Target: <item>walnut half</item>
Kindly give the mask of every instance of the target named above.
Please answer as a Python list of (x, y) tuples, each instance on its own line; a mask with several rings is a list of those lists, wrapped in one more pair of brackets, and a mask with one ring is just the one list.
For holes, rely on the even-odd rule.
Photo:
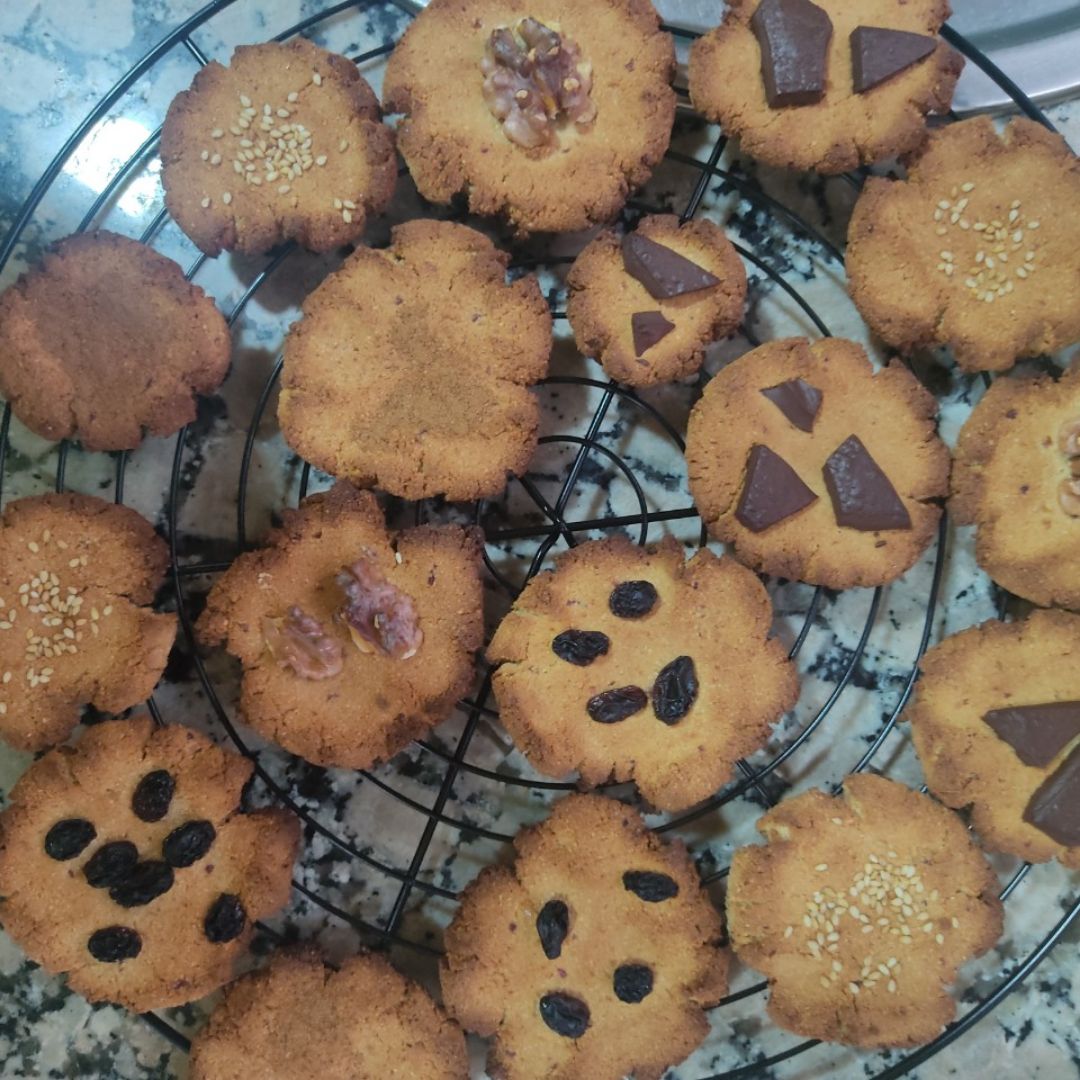
[(294, 604), (283, 618), (264, 617), (262, 621), (263, 635), (269, 650), (281, 667), (304, 679), (317, 680), (331, 678), (339, 674), (343, 665), (343, 651), (339, 642), (327, 634), (319, 621)]
[(334, 579), (344, 595), (344, 602), (336, 617), (346, 624), (356, 648), (365, 653), (380, 652), (395, 659), (404, 660), (414, 656), (424, 642), (413, 600), (390, 583), (366, 554), (342, 570)]

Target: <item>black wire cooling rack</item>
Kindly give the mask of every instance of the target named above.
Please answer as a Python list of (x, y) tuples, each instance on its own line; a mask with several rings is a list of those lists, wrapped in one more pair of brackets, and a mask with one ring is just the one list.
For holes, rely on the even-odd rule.
[[(171, 553), (171, 588), (198, 679), (225, 737), (251, 759), (265, 795), (291, 808), (303, 820), (309, 838), (317, 837), (394, 893), (388, 914), (377, 922), (365, 921), (300, 880), (293, 881), (299, 896), (355, 929), (367, 945), (400, 947), (430, 957), (438, 955), (438, 944), (406, 935), (401, 927), (410, 901), (418, 893), (453, 904), (458, 894), (421, 874), (438, 827), (501, 843), (512, 837), (447, 812), (455, 782), (467, 775), (536, 794), (570, 790), (575, 785), (515, 775), (469, 760), (476, 733), (499, 716), (490, 705), (490, 674), (484, 674), (475, 693), (461, 704), (465, 722), (449, 749), (432, 737), (417, 744), (427, 766), (442, 770), (430, 806), (402, 792), (383, 775), (365, 771), (362, 777), (423, 819), (422, 832), (405, 866), (380, 858), (316, 816), (235, 726), (220, 689), (196, 649), (193, 633), (193, 582), (223, 570), (229, 563), (181, 558), (180, 494), (191, 450), (189, 425), (175, 436), (165, 518)], [(682, 434), (655, 404), (616, 383), (571, 374), (546, 378), (541, 394), (577, 390), (598, 399), (583, 432), (567, 431), (544, 436), (541, 443), (560, 445), (570, 453), (552, 500), (528, 474), (514, 481), (536, 509), (515, 523), (482, 502), (471, 513), (486, 535), (485, 563), (497, 583), (512, 597), (521, 587), (490, 554), (490, 549), (536, 542), (532, 554), (524, 559), (523, 581), (536, 574), (558, 541), (573, 547), (579, 535), (625, 528), (643, 545), (655, 524), (697, 519), (693, 505), (653, 509), (633, 466), (599, 437), (614, 408), (654, 427), (681, 453)], [(0, 246), (1, 273), (68, 162), (117, 103), (172, 54), (185, 50), (199, 66), (208, 59), (192, 35), (221, 12), (246, 0), (213, 0), (149, 50), (84, 118), (39, 179)], [(777, 797), (767, 780), (813, 738), (854, 678), (882, 606), (881, 589), (873, 590), (855, 646), (848, 650), (823, 703), (761, 765), (739, 764), (740, 778), (703, 803), (656, 826), (660, 833), (684, 829), (744, 795), (771, 805)], [(842, 265), (843, 253), (805, 219), (743, 176), (719, 165), (728, 140), (721, 132), (702, 158), (671, 149), (666, 158), (695, 177), (680, 214), (685, 221), (697, 214), (710, 183), (722, 182), (775, 223), (815, 243), (836, 266)], [(932, 1043), (906, 1054), (875, 1074), (878, 1080), (900, 1077), (935, 1055), (984, 1018), (1038, 966), (1080, 913), (1080, 897), (1059, 899), (1061, 915), (1027, 956), (999, 974), (990, 992), (964, 1000), (970, 1007)], [(931, 638), (942, 583), (948, 527), (943, 517), (934, 551), (918, 646), (895, 703), (847, 773), (871, 768), (907, 704), (917, 676), (917, 665)], [(582, 518), (568, 514), (577, 487), (596, 461), (630, 485), (636, 510)], [(236, 551), (249, 547), (246, 525), (253, 460), (259, 429), (281, 372), (280, 356), (259, 392), (241, 455), (237, 496)], [(156, 159), (160, 127), (111, 175), (84, 214), (77, 231), (90, 228), (123, 189)], [(793, 302), (823, 336), (830, 330), (803, 293), (776, 269), (768, 251), (735, 244), (746, 263)], [(311, 32), (331, 18), (363, 17), (376, 7), (408, 7), (399, 1), (346, 0), (328, 5), (275, 35), (276, 41)], [(941, 35), (1006, 90), (1024, 114), (1052, 129), (1052, 124), (1012, 81), (947, 25)], [(253, 299), (297, 251), (291, 244), (269, 255), (226, 316), (232, 328)], [(708, 1077), (715, 1080), (771, 1075), (770, 1069), (818, 1045), (802, 1040), (770, 1054), (752, 1052), (753, 1063)], [(824, 590), (813, 590), (790, 650), (798, 656), (822, 608)], [(0, 497), (11, 466), (11, 411), (6, 405), (0, 423)], [(144, 1020), (179, 1048), (187, 1050), (189, 1040), (167, 1019), (147, 1013)], [(123, 503), (129, 453), (118, 453), (111, 482), (116, 503)], [(69, 456), (83, 452), (63, 441), (56, 450), (55, 487), (63, 491)], [(767, 984), (760, 982), (730, 995), (717, 1008), (763, 994)], [(1032, 869), (1026, 863), (1013, 872), (1000, 894), (1006, 901)], [(362, 66), (391, 52), (393, 41), (351, 57)], [(168, 221), (161, 208), (140, 237), (151, 243)], [(312, 480), (310, 465), (301, 465), (298, 496), (304, 497)], [(714, 867), (702, 876), (707, 885), (724, 878), (728, 869)], [(697, 33), (670, 24), (666, 29), (685, 42)], [(193, 280), (207, 261), (200, 255), (187, 269)], [(147, 704), (157, 722), (165, 722), (153, 698)], [(556, 318), (563, 318), (555, 291), (550, 298)], [(265, 924), (259, 928), (272, 940), (281, 935)], [(679, 90), (681, 112), (688, 113), (685, 90)], [(520, 265), (570, 261), (551, 257)], [(857, 188), (863, 175), (844, 177)]]

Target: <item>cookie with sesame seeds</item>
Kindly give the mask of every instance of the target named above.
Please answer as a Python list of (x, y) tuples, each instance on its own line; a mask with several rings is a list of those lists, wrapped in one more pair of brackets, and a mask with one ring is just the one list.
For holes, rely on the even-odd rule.
[(729, 875), (726, 906), (731, 945), (739, 959), (767, 975), (770, 991), (767, 1013), (779, 1026), (803, 1036), (866, 1048), (905, 1047), (929, 1042), (955, 1016), (956, 1006), (948, 991), (961, 965), (987, 951), (1002, 933), (1003, 910), (994, 873), (959, 817), (930, 798), (883, 777), (861, 774), (847, 777), (842, 795), (833, 797), (816, 790), (785, 800), (756, 823), (767, 843), (736, 850)]
[(204, 644), (221, 644), (243, 664), (240, 707), (247, 721), (265, 737), (316, 764), (361, 769), (386, 760), (446, 718), (472, 681), (472, 659), (483, 638), (480, 537), (478, 531), (452, 526), (423, 526), (389, 534), (375, 496), (340, 482), (329, 491), (308, 497), (297, 510), (285, 511), (282, 527), (271, 533), (261, 549), (241, 555), (214, 585), (196, 629)]
[(746, 293), (746, 272), (734, 248), (721, 228), (704, 217), (682, 224), (674, 214), (644, 217), (633, 233), (622, 236), (611, 230), (603, 231), (585, 247), (574, 262), (567, 279), (569, 294), (566, 311), (580, 352), (595, 357), (613, 379), (637, 387), (675, 380), (695, 373), (704, 361), (705, 346), (735, 331), (741, 319)]
[(852, 298), (871, 328), (891, 345), (905, 352), (926, 346), (948, 345), (964, 371), (1002, 371), (1021, 358), (1055, 352), (1080, 339), (1080, 162), (1061, 136), (1030, 120), (1016, 117), (999, 133), (987, 116), (936, 129), (903, 180), (869, 179), (854, 208), (848, 232), (847, 268)]
[(397, 129), (398, 145), (421, 195), (443, 205), (463, 193), (473, 213), (505, 215), (520, 233), (574, 231), (613, 219), (632, 191), (643, 185), (668, 148), (677, 100), (670, 84), (676, 67), (673, 43), (649, 0), (432, 0), (411, 23), (389, 59), (382, 87), (386, 113), (403, 114)]
[(51, 440), (77, 438), (86, 450), (125, 450), (139, 447), (144, 431), (157, 437), (171, 434), (196, 417), (196, 394), (212, 394), (226, 377), (232, 344), (227, 324), (210, 297), (187, 280), (178, 264), (132, 239), (102, 230), (66, 237), (47, 251), (40, 263), (21, 276), (0, 298), (0, 393), (9, 401), (14, 415), (34, 433)]
[(139, 1011), (179, 1005), (200, 998), (232, 978), (257, 921), (281, 908), (288, 898), (299, 839), (298, 821), (283, 808), (240, 812), (241, 791), (254, 770), (251, 762), (183, 725), (158, 727), (146, 714), (91, 726), (76, 745), (55, 748), (33, 763), (12, 789), (0, 822), (0, 921), (16, 943), (50, 973), (67, 975), (68, 986), (91, 1001), (108, 1001)]
[(534, 275), (505, 280), (509, 257), (478, 231), (451, 222), (418, 219), (395, 227), (389, 249), (360, 248), (304, 300), (302, 318), (292, 326), (285, 342), (278, 415), (285, 441), (307, 460), (330, 474), (414, 500), (440, 495), (456, 501), (495, 496), (505, 488), (508, 473), (521, 474), (537, 447), (539, 407), (530, 387), (546, 374), (552, 339), (552, 318)]
[(207, 1024), (193, 1039), (190, 1061), (190, 1080), (307, 1080), (317, 1059), (319, 1077), (329, 1080), (401, 1080), (412, 1076), (429, 1080), (467, 1080), (469, 1073), (465, 1039), (460, 1029), (418, 984), (404, 977), (381, 955), (370, 953), (349, 957), (337, 969), (329, 969), (312, 950), (290, 951), (276, 954), (266, 968), (238, 979), (228, 990)]
[(135, 510), (88, 496), (65, 493), (22, 498), (5, 506), (0, 525), (0, 738), (23, 750), (41, 750), (66, 738), (78, 722), (82, 707), (88, 705), (116, 714), (146, 699), (162, 675), (175, 635), (176, 617), (149, 610), (156, 590), (163, 582), (168, 561), (167, 545)]
[(573, 794), (559, 802), (546, 820), (517, 834), (514, 865), (489, 867), (464, 891), (458, 912), (446, 933), (441, 983), (447, 1010), (469, 1031), (494, 1038), (487, 1072), (511, 1080), (543, 1076), (574, 1080), (620, 1080), (626, 1075), (653, 1080), (691, 1053), (710, 1030), (705, 1012), (726, 994), (728, 961), (721, 917), (701, 885), (697, 872), (682, 842), (666, 843), (648, 829), (638, 812), (602, 796)]
[(202, 251), (214, 257), (224, 250), (256, 255), (290, 239), (321, 253), (355, 241), (363, 234), (369, 215), (381, 213), (389, 203), (396, 185), (397, 165), (392, 132), (381, 123), (377, 98), (353, 62), (299, 37), (287, 41), (237, 47), (227, 67), (213, 60), (200, 69), (190, 88), (171, 102), (161, 135), (162, 176), (167, 208), (179, 226)]

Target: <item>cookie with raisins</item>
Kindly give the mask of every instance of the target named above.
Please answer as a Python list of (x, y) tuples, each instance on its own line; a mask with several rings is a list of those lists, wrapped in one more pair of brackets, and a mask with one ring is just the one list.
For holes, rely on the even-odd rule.
[(447, 1009), (469, 1031), (494, 1038), (488, 1073), (514, 1080), (543, 1076), (619, 1080), (625, 1076), (656, 1077), (691, 1053), (709, 1031), (705, 1011), (726, 994), (728, 957), (722, 946), (723, 926), (681, 841), (668, 844), (649, 831), (636, 811), (602, 796), (574, 794), (557, 803), (547, 821), (518, 833), (514, 866), (488, 867), (464, 892), (457, 915), (447, 931), (441, 981)]
[(233, 977), (236, 963), (246, 948), (256, 921), (283, 907), (288, 897), (299, 838), (298, 821), (284, 809), (240, 812), (241, 790), (254, 771), (251, 762), (180, 725), (159, 727), (146, 715), (91, 726), (76, 747), (57, 747), (33, 764), (14, 786), (0, 821), (0, 921), (16, 943), (50, 973), (67, 973), (68, 985), (91, 1001), (109, 1001), (139, 1011), (178, 1005), (202, 997)]

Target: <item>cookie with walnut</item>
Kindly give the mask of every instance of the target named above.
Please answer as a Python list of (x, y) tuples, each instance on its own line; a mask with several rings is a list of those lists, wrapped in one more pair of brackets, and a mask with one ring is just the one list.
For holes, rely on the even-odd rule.
[(622, 237), (611, 229), (601, 233), (579, 254), (567, 278), (569, 291), (567, 314), (580, 352), (595, 357), (614, 380), (636, 387), (679, 379), (697, 372), (703, 362), (706, 345), (735, 331), (741, 319), (746, 293), (746, 273), (735, 250), (720, 227), (703, 217), (683, 224), (671, 214), (643, 218), (634, 232)]
[(107, 722), (91, 727), (76, 746), (55, 748), (33, 764), (14, 786), (0, 822), (0, 920), (15, 942), (50, 973), (66, 973), (69, 987), (92, 1001), (109, 1001), (140, 1011), (178, 1005), (200, 998), (230, 979), (253, 933), (255, 921), (276, 912), (287, 901), (299, 838), (298, 821), (280, 808), (240, 813), (241, 790), (254, 769), (249, 761), (183, 726), (156, 727), (149, 715)]
[(766, 974), (770, 987), (768, 1014), (780, 1026), (802, 1036), (867, 1048), (915, 1046), (932, 1040), (955, 1015), (956, 1007), (947, 990), (963, 963), (987, 951), (1002, 933), (1003, 913), (992, 868), (971, 840), (961, 819), (929, 798), (883, 777), (863, 774), (846, 778), (843, 795), (834, 798), (816, 790), (785, 800), (756, 823), (767, 844), (736, 850), (729, 875), (726, 908), (732, 948), (742, 961)]
[(115, 714), (146, 700), (162, 675), (175, 637), (176, 617), (150, 610), (156, 589), (163, 583), (168, 562), (168, 548), (146, 520), (132, 509), (85, 495), (63, 493), (17, 499), (5, 506), (0, 527), (0, 737), (23, 750), (41, 750), (66, 738), (76, 725), (84, 705)]
[(653, 1079), (690, 1054), (710, 1029), (704, 1012), (726, 993), (728, 956), (722, 948), (723, 926), (682, 843), (667, 844), (650, 832), (637, 812), (613, 800), (591, 795), (570, 795), (554, 807), (548, 820), (517, 835), (515, 865), (488, 867), (464, 892), (457, 915), (447, 931), (441, 981), (447, 1008), (469, 1031), (494, 1038), (487, 1071), (510, 1080), (556, 1076), (572, 1080), (621, 1080), (625, 1075)]
[(267, 738), (316, 764), (360, 769), (386, 760), (446, 718), (471, 681), (473, 653), (481, 646), (483, 629), (479, 533), (455, 526), (425, 526), (389, 534), (375, 497), (341, 482), (329, 491), (308, 497), (297, 510), (285, 511), (282, 528), (271, 533), (262, 549), (241, 555), (214, 585), (196, 630), (205, 644), (221, 644), (244, 665), (240, 707), (248, 723)]
[(768, 638), (772, 615), (768, 594), (754, 574), (732, 560), (702, 550), (687, 562), (680, 545), (673, 538), (652, 549), (639, 548), (623, 537), (580, 544), (559, 558), (555, 570), (537, 576), (528, 584), (490, 642), (486, 655), (497, 667), (492, 680), (502, 722), (531, 763), (542, 772), (558, 777), (576, 771), (588, 787), (608, 781), (635, 781), (643, 796), (661, 810), (680, 810), (707, 797), (729, 779), (736, 760), (762, 747), (774, 723), (795, 704), (800, 689), (797, 674), (780, 642)]
[(675, 68), (674, 47), (648, 0), (432, 0), (411, 24), (390, 57), (382, 87), (386, 112), (403, 114), (397, 130), (398, 145), (422, 196), (443, 205), (462, 192), (475, 214), (505, 214), (520, 232), (580, 230), (613, 219), (631, 193), (646, 181), (668, 147), (677, 100), (670, 84)]
[(903, 352), (930, 345), (949, 345), (960, 367), (967, 371), (1001, 371), (1020, 358), (1055, 352), (1080, 338), (1080, 162), (1062, 138), (1029, 119), (1015, 118), (1000, 135), (989, 117), (981, 117), (936, 129), (904, 180), (869, 179), (854, 208), (848, 234), (847, 268), (852, 298), (874, 332)]
[(224, 250), (256, 255), (290, 238), (313, 251), (325, 251), (356, 241), (363, 233), (368, 217), (387, 208), (396, 185), (397, 165), (392, 132), (381, 123), (377, 98), (353, 62), (297, 36), (289, 41), (237, 47), (227, 67), (213, 60), (199, 70), (190, 88), (177, 96), (170, 105), (161, 134), (162, 178), (168, 210), (179, 226), (202, 251), (214, 257)]

